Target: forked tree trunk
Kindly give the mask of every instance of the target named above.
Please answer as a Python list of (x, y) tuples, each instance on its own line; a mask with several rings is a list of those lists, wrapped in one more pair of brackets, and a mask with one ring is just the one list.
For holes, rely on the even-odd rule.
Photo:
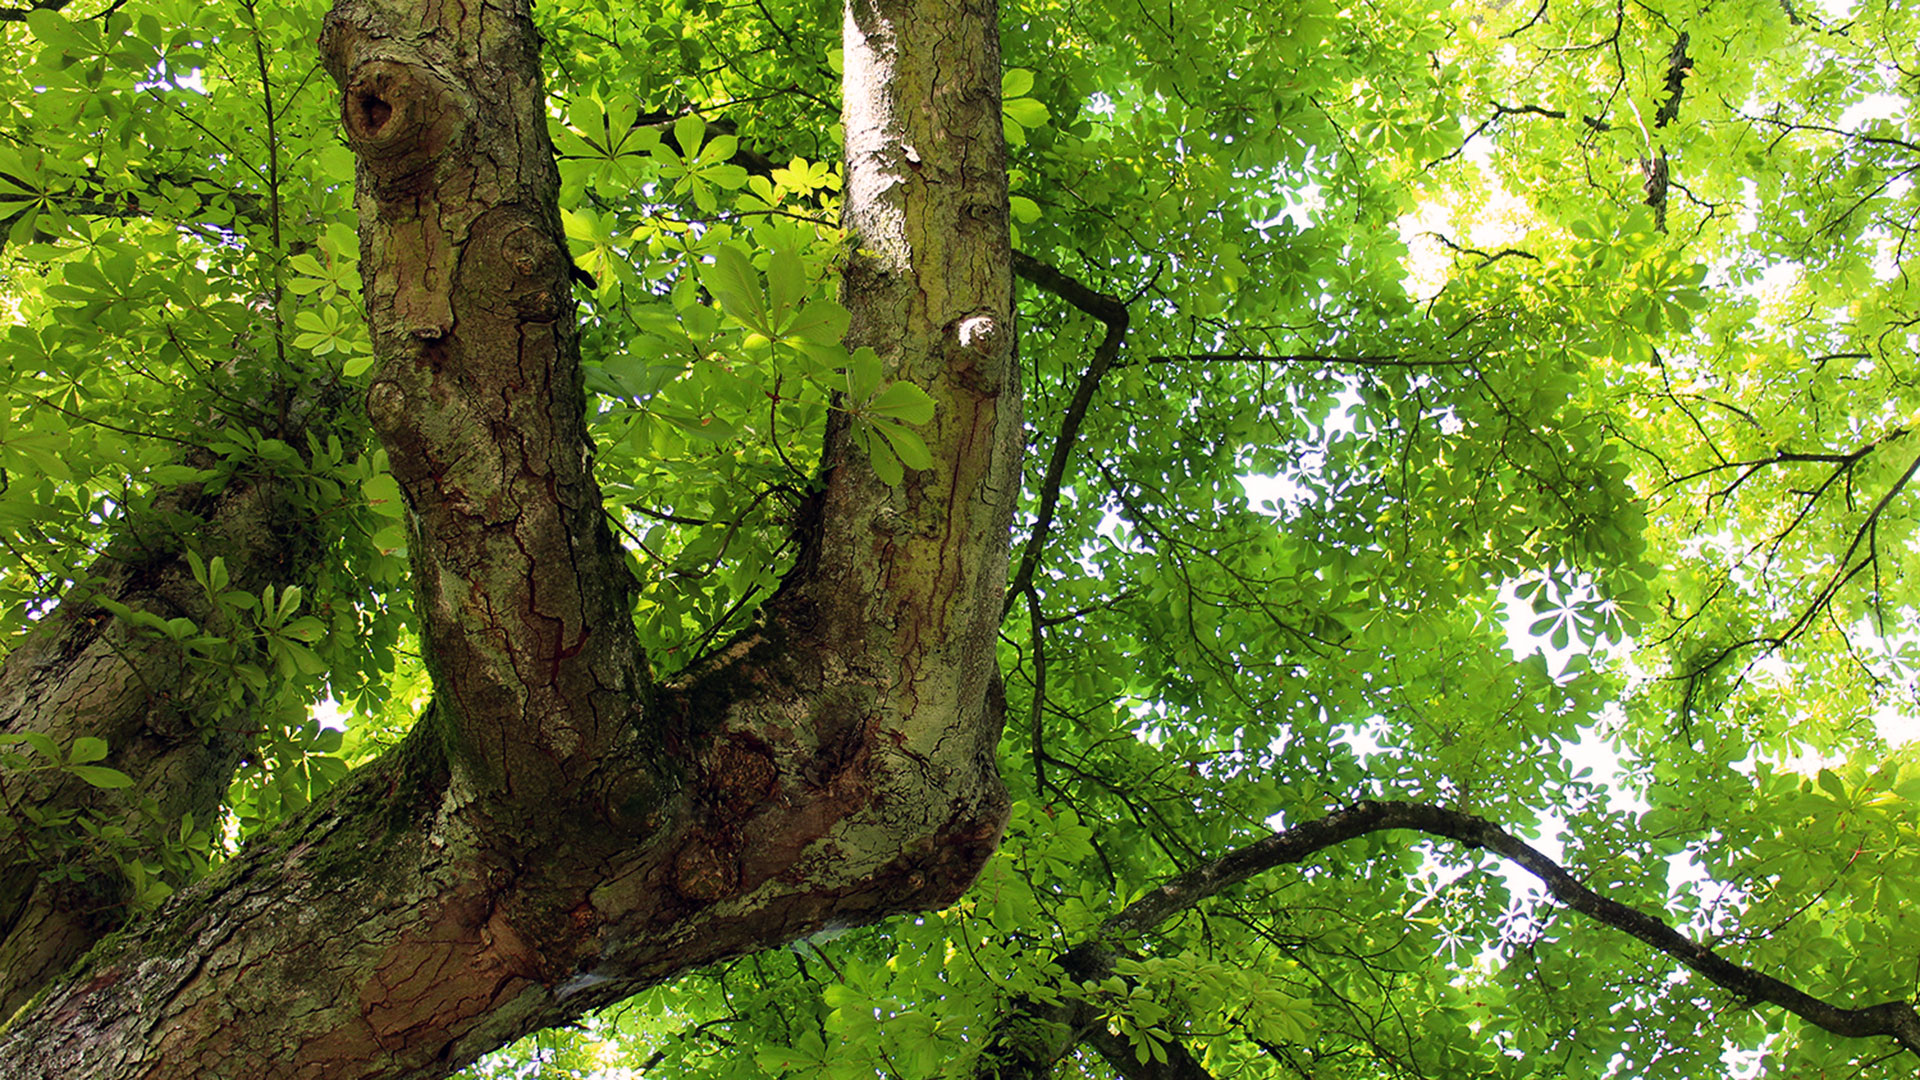
[[(630, 596), (590, 470), (569, 278), (533, 30), (525, 0), (491, 6), (340, 0), (321, 38), (356, 155), (363, 271), (376, 356), (367, 408), (410, 503), (417, 599), (436, 698), (406, 741), (151, 916), (128, 926), (63, 975), (17, 980), (13, 992), (38, 995), (0, 1041), (0, 1078), (441, 1077), (511, 1039), (708, 963), (819, 930), (947, 903), (966, 887), (998, 840), (1006, 805), (993, 760), (1001, 720), (993, 660), (1020, 446), (994, 7), (989, 0), (856, 0), (846, 19), (848, 217), (864, 248), (845, 281), (855, 341), (878, 349), (890, 376), (922, 385), (939, 409), (924, 433), (936, 465), (894, 488), (880, 482), (842, 429), (829, 432), (825, 489), (803, 536), (803, 557), (754, 629), (698, 669), (656, 686), (630, 628)], [(73, 726), (56, 701), (17, 725)]]

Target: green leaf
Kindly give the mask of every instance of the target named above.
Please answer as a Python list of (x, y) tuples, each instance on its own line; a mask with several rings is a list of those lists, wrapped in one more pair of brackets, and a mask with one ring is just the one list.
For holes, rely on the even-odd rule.
[(871, 415), (900, 421), (908, 424), (921, 425), (931, 420), (935, 412), (935, 403), (925, 390), (914, 384), (902, 381), (896, 381), (889, 384), (884, 391), (871, 401), (865, 411)]
[(878, 434), (870, 424), (861, 424), (860, 429), (870, 464), (879, 479), (889, 486), (899, 486), (904, 480), (904, 471), (902, 463), (885, 437)]
[(861, 346), (849, 356), (846, 370), (847, 396), (855, 401), (863, 401), (870, 397), (882, 378), (883, 370), (879, 357), (871, 347)]
[(843, 306), (832, 300), (816, 300), (806, 304), (786, 327), (786, 335), (821, 345), (836, 345), (842, 341), (850, 324), (851, 316)]
[(104, 759), (108, 753), (108, 745), (105, 740), (90, 736), (82, 736), (75, 739), (68, 758), (68, 763), (74, 765), (84, 764)]
[(34, 7), (25, 11), (25, 22), (34, 37), (53, 49), (81, 53), (89, 51), (87, 42), (63, 16), (50, 8)]
[(674, 139), (686, 161), (690, 162), (696, 159), (704, 139), (706, 123), (699, 115), (690, 114), (681, 117), (673, 124)]
[(310, 615), (300, 617), (289, 622), (280, 629), (283, 634), (304, 643), (311, 644), (325, 637), (328, 632), (328, 626), (316, 617)]
[(919, 435), (910, 429), (893, 423), (878, 423), (875, 428), (904, 466), (911, 469), (932, 469), (934, 462), (929, 449)]
[(1816, 776), (1820, 788), (1832, 795), (1836, 801), (1844, 804), (1848, 802), (1846, 787), (1841, 778), (1830, 769), (1821, 768)]
[(39, 732), (20, 732), (18, 733), (0, 733), (0, 745), (11, 745), (24, 744), (28, 746), (48, 762), (55, 765), (61, 764), (63, 760), (57, 745), (49, 736)]
[(1003, 112), (1006, 117), (1021, 126), (1029, 129), (1041, 127), (1049, 120), (1050, 114), (1046, 106), (1038, 100), (1030, 98), (1016, 98), (1003, 102)]
[(68, 771), (90, 785), (103, 789), (120, 789), (132, 787), (133, 779), (119, 770), (103, 766), (79, 764), (68, 766)]
[(781, 249), (773, 252), (769, 257), (767, 276), (768, 282), (768, 322), (784, 333), (791, 332), (789, 325), (790, 313), (800, 306), (808, 289), (805, 266), (799, 255), (788, 249)]
[(405, 514), (404, 500), (398, 483), (390, 473), (377, 473), (362, 482), (362, 493), (370, 508), (379, 514), (397, 519)]
[(398, 523), (393, 523), (380, 528), (371, 536), (371, 543), (376, 550), (389, 554), (403, 551), (408, 547), (409, 538), (405, 525)]
[(745, 252), (733, 244), (724, 244), (715, 250), (713, 263), (702, 267), (700, 278), (725, 312), (751, 328), (770, 337), (776, 336), (768, 324), (766, 300), (759, 283), (759, 276)]
[(215, 474), (209, 470), (177, 465), (162, 465), (150, 469), (147, 474), (148, 480), (157, 487), (166, 487), (206, 481), (213, 478)]

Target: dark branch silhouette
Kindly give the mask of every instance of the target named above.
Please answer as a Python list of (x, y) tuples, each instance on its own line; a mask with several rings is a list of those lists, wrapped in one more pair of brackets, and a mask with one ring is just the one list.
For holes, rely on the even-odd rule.
[(1060, 487), (1079, 430), (1102, 378), (1117, 358), (1130, 322), (1127, 304), (1116, 297), (1093, 290), (1050, 265), (1016, 250), (1013, 254), (1013, 270), (1021, 278), (1062, 299), (1105, 325), (1105, 333), (1087, 368), (1083, 371), (1063, 418), (1042, 480), (1036, 521), (1006, 591), (1006, 610), (1010, 611), (1031, 582), (1043, 552), (1057, 506)]
[[(1213, 896), (1282, 865), (1297, 864), (1337, 844), (1382, 831), (1406, 829), (1448, 839), (1501, 856), (1537, 877), (1556, 901), (1607, 926), (1620, 930), (1675, 960), (1748, 1005), (1773, 1004), (1834, 1035), (1851, 1038), (1891, 1038), (1903, 1049), (1920, 1057), (1920, 1012), (1904, 1000), (1848, 1009), (1819, 999), (1777, 978), (1726, 959), (1652, 915), (1595, 892), (1558, 863), (1504, 829), (1477, 816), (1429, 804), (1367, 800), (1273, 834), (1181, 874), (1141, 897), (1103, 923), (1098, 937), (1069, 951), (1059, 961), (1071, 984), (1109, 973), (1126, 940), (1146, 933)], [(1086, 1002), (1069, 1000), (1047, 1007), (1019, 1001), (997, 1028), (977, 1075), (986, 1078), (1041, 1077), (1075, 1044), (1067, 1038), (1086, 1041), (1105, 1056), (1107, 1048), (1095, 1041), (1097, 1011)], [(1176, 1070), (1173, 1044), (1161, 1071), (1137, 1073), (1142, 1077), (1189, 1078), (1206, 1074)], [(1051, 1030), (1055, 1039), (1010, 1038), (1008, 1032)], [(1027, 1050), (1049, 1055), (1044, 1062), (1019, 1056)]]

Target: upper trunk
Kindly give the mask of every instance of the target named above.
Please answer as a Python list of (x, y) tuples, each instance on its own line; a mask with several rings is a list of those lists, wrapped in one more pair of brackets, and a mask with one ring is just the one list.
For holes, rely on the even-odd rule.
[(52, 983), (0, 1042), (0, 1077), (421, 1077), (445, 1075), (502, 1043), (703, 964), (816, 931), (950, 902), (997, 844), (1006, 804), (993, 762), (1001, 715), (993, 660), (1020, 446), (994, 5), (930, 0), (855, 5), (846, 16), (848, 216), (865, 249), (845, 277), (854, 340), (881, 353), (888, 377), (921, 385), (938, 404), (925, 436), (936, 465), (892, 487), (878, 479), (844, 427), (828, 432), (824, 489), (802, 528), (802, 558), (753, 630), (671, 684), (653, 685), (631, 629), (629, 588), (591, 473), (568, 274), (532, 24), (524, 1), (485, 8), (341, 0), (322, 37), (358, 168), (363, 268), (377, 358), (367, 407), (410, 504), (419, 611), (436, 698), (406, 742)]

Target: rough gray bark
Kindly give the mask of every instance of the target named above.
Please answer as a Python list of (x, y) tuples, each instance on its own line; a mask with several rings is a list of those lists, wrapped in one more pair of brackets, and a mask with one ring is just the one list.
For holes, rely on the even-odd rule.
[(658, 685), (631, 631), (626, 577), (591, 475), (571, 299), (533, 30), (524, 1), (480, 8), (385, 0), (339, 0), (321, 39), (356, 155), (366, 298), (377, 358), (366, 407), (410, 504), (418, 607), (436, 698), (405, 743), (58, 977), (22, 982), (37, 997), (0, 1039), (0, 1077), (440, 1077), (529, 1030), (564, 1021), (693, 967), (816, 931), (950, 902), (996, 846), (1007, 808), (992, 758), (1001, 720), (993, 656), (1021, 449), (993, 3), (855, 0), (846, 21), (849, 220), (865, 250), (845, 279), (854, 338), (935, 398), (938, 416), (923, 432), (936, 464), (895, 488), (880, 482), (843, 429), (829, 432), (822, 492), (801, 524), (802, 558), (751, 631), (699, 667)]

